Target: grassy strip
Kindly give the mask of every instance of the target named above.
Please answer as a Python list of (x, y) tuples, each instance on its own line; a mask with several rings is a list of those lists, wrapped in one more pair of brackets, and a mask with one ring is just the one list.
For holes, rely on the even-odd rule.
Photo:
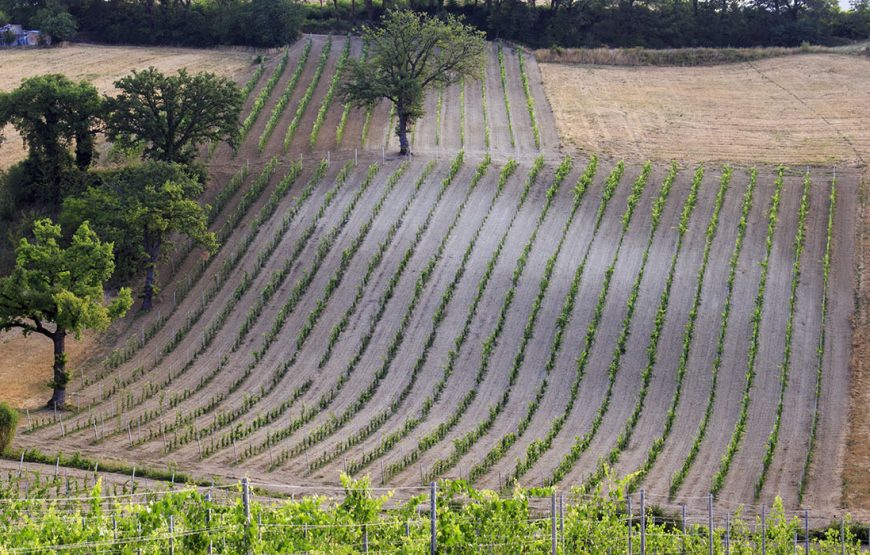
[(483, 219), (478, 226), (472, 239), (467, 246), (460, 264), (454, 274), (453, 278), (445, 289), (433, 316), (432, 327), (423, 346), (422, 350), (412, 367), (410, 378), (399, 394), (390, 404), (388, 408), (380, 412), (365, 425), (352, 434), (345, 436), (338, 445), (309, 463), (308, 468), (309, 472), (324, 466), (351, 448), (357, 445), (378, 431), (388, 419), (397, 414), (416, 384), (419, 375), (428, 359), (429, 352), (436, 339), (440, 326), (447, 314), (448, 308), (458, 285), (465, 273), (468, 260), (470, 259), (479, 237), (491, 214), (496, 202), (500, 198), (508, 179), (516, 171), (517, 163), (511, 159), (501, 170), (495, 194)]
[(755, 300), (755, 306), (752, 316), (752, 334), (749, 347), (745, 385), (738, 418), (732, 435), (725, 452), (722, 457), (719, 468), (713, 477), (710, 490), (713, 495), (717, 495), (721, 491), (735, 454), (739, 448), (745, 434), (745, 430), (751, 399), (750, 395), (755, 376), (761, 323), (769, 266), (769, 262), (773, 244), (773, 237), (778, 221), (778, 213), (783, 185), (783, 169), (780, 168), (775, 184), (775, 188), (768, 212), (768, 222), (766, 240), (766, 250), (764, 258), (761, 264), (761, 276)]
[[(485, 157), (478, 166), (472, 178), (463, 201), (457, 209), (450, 225), (445, 232), (439, 245), (423, 267), (415, 284), (414, 293), (409, 302), (398, 330), (394, 334), (378, 369), (366, 388), (340, 415), (331, 417), (291, 448), (282, 452), (282, 457), (295, 457), (330, 436), (347, 423), (373, 398), (382, 382), (387, 376), (404, 341), (407, 328), (410, 324), (418, 303), (434, 273), (436, 266), (442, 259), (446, 250), (447, 244), (458, 224), (470, 198), (479, 183), (485, 176), (491, 164), (489, 157)], [(442, 320), (452, 293), (449, 289), (442, 298), (441, 314), (436, 313), (434, 321)]]
[(374, 106), (370, 106), (366, 109), (364, 117), (363, 124), (361, 133), (360, 142), (361, 147), (365, 147), (366, 142), (370, 127), (371, 122), (373, 116)]
[(509, 371), (508, 385), (497, 402), (488, 408), (487, 418), (478, 423), (473, 429), (460, 438), (453, 440), (453, 450), (447, 456), (437, 460), (430, 471), (430, 480), (451, 469), (463, 456), (469, 452), (480, 438), (487, 434), (506, 407), (519, 376), (519, 372), (525, 360), (527, 346), (534, 336), (538, 315), (549, 287), (553, 271), (574, 219), (597, 168), (597, 158), (592, 158), (575, 186), (571, 211), (569, 217), (563, 226), (559, 241), (554, 251), (545, 264), (544, 272), (539, 281), (537, 293), (523, 331), (523, 335)]
[[(321, 396), (317, 406), (325, 408), (333, 401), (355, 370), (370, 343), (389, 302), (393, 297), (398, 284), (418, 246), (434, 218), (434, 214), (449, 187), (462, 166), (465, 154), (461, 151), (454, 159), (446, 176), (442, 181), (437, 198), (430, 209), (426, 219), (417, 229), (412, 242), (408, 247), (393, 274), (386, 289), (378, 299), (378, 307), (376, 313), (369, 323), (369, 328), (359, 344), (353, 359), (349, 362), (339, 379), (328, 392)], [(254, 446), (249, 445), (245, 452), (246, 458), (269, 449), (280, 441), (290, 436), (303, 425), (311, 420), (318, 414), (317, 410), (306, 412), (304, 406), (299, 416), (288, 425), (269, 433), (264, 441)], [(365, 284), (361, 283), (353, 304), (357, 305), (361, 297), (361, 292)], [(419, 188), (421, 182), (425, 180), (431, 168), (430, 164), (415, 188)], [(342, 333), (330, 333), (330, 343), (333, 336), (337, 339)], [(382, 252), (378, 255), (379, 259), (383, 256)], [(369, 262), (371, 269), (373, 260)], [(344, 322), (348, 317), (346, 312)]]
[[(488, 373), (491, 359), (505, 326), (508, 313), (516, 294), (516, 289), (527, 265), (530, 253), (536, 241), (540, 229), (548, 214), (554, 199), (571, 168), (572, 160), (565, 157), (557, 170), (552, 185), (547, 189), (546, 200), (539, 214), (532, 234), (527, 241), (512, 273), (511, 284), (503, 300), (495, 327), (484, 340), (478, 370), (475, 377), (475, 386), (469, 390), (449, 417), (417, 442), (413, 450), (405, 455), (398, 461), (389, 465), (384, 476), (387, 480), (417, 461), (422, 454), (444, 439), (457, 423), (468, 408), (476, 398), (479, 387)], [(449, 365), (454, 365), (459, 352), (454, 350), (450, 354)]]
[(517, 51), (518, 61), (521, 79), (522, 81), (528, 111), (530, 118), (536, 148), (540, 149), (540, 131), (537, 122), (535, 112), (535, 104), (534, 99), (531, 93), (528, 78), (525, 69), (524, 57), (522, 51)]
[(500, 77), (504, 103), (506, 111), (509, 134), (511, 147), (515, 147), (515, 137), (512, 125), (511, 116), (511, 108), (508, 91), (506, 72), (504, 61), (502, 45), (499, 42), (497, 49), (497, 55), (500, 71)]
[[(551, 446), (553, 441), (561, 430), (576, 401), (580, 384), (584, 377), (588, 354), (592, 347), (603, 312), (610, 279), (612, 272), (606, 272), (604, 284), (598, 298), (591, 322), (587, 327), (584, 350), (577, 360), (577, 366), (568, 401), (562, 415), (553, 419), (546, 435), (542, 438), (532, 441), (527, 448), (524, 457), (518, 460), (513, 471), (513, 477), (519, 479)], [(596, 225), (600, 225), (600, 221), (609, 202), (613, 196), (624, 172), (624, 164), (620, 161), (611, 172), (604, 186), (596, 218)], [(633, 214), (636, 204), (635, 196), (629, 196), (628, 202), (623, 215), (623, 222)], [(626, 226), (623, 225), (617, 250), (617, 257), (623, 241)]]
[(780, 389), (774, 425), (768, 437), (765, 454), (762, 460), (762, 472), (756, 481), (754, 496), (756, 501), (760, 496), (778, 441), (791, 361), (791, 353), (794, 325), (795, 308), (797, 299), (797, 290), (800, 280), (801, 271), (800, 266), (805, 243), (806, 229), (806, 222), (809, 206), (809, 197), (811, 182), (808, 172), (804, 179), (804, 186), (798, 213), (798, 226), (793, 243), (794, 253), (788, 310), (789, 314), (786, 326), (785, 344), (782, 364), (780, 368)]
[[(382, 437), (377, 447), (363, 454), (360, 458), (350, 462), (346, 470), (351, 475), (355, 474), (372, 462), (387, 453), (397, 443), (415, 429), (428, 417), (432, 408), (439, 400), (454, 369), (460, 351), (469, 336), (472, 322), (506, 243), (508, 235), (532, 187), (536, 183), (537, 177), (543, 167), (543, 157), (537, 157), (526, 179), (524, 187), (518, 201), (518, 206), (511, 219), (496, 248), (485, 267), (485, 272), (478, 282), (474, 299), (469, 306), (462, 330), (454, 337), (453, 346), (448, 354), (448, 361), (443, 367), (443, 373), (432, 394), (424, 401), (419, 413), (406, 419), (399, 430)], [(512, 171), (509, 163), (503, 170), (503, 176)], [(364, 433), (368, 431), (364, 429), (359, 432)]]
[[(681, 486), (700, 450), (713, 410), (718, 381), (718, 377), (723, 358), (728, 321), (730, 316), (735, 280), (740, 256), (744, 243), (745, 235), (757, 180), (757, 173), (752, 169), (749, 181), (743, 195), (741, 217), (738, 223), (737, 234), (729, 263), (729, 275), (726, 287), (725, 304), (721, 314), (717, 348), (711, 373), (711, 386), (705, 411), (689, 452), (681, 468), (673, 474), (670, 482), (669, 495), (673, 498)], [(632, 489), (651, 469), (662, 450), (673, 428), (682, 390), (680, 385), (676, 390), (667, 414), (663, 434), (653, 442), (643, 466), (636, 472), (637, 478), (629, 485)], [(683, 350), (677, 380), (682, 383), (679, 373), (685, 373), (685, 366), (688, 362), (688, 344), (684, 335)]]
[(342, 74), (343, 69), (350, 54), (351, 39), (349, 35), (346, 40), (345, 46), (337, 62), (336, 68), (331, 80), (329, 87), (322, 101), (311, 130), (309, 141), (309, 147), (314, 147), (321, 128), (338, 87)]
[(297, 129), (305, 112), (313, 97), (314, 92), (320, 80), (328, 60), (332, 45), (331, 37), (324, 46), (322, 50), (312, 79), (303, 96), (297, 105), (296, 111), (286, 132), (283, 142), (283, 151), (287, 152)]
[[(336, 148), (340, 147), (340, 146), (351, 109), (353, 108), (353, 104), (350, 102), (345, 102), (343, 106), (343, 110), (338, 124), (336, 128)], [(361, 61), (365, 62), (367, 58), (367, 48), (365, 44), (363, 44), (363, 48), (361, 56)], [(366, 115), (370, 117), (368, 111)]]
[(298, 59), (296, 67), (292, 76), (272, 111), (258, 142), (258, 148), (261, 153), (265, 150), (266, 145), (292, 96), (304, 70), (306, 64), (309, 57), (312, 46), (312, 41), (310, 38), (306, 43), (300, 56)]
[[(297, 360), (298, 354), (313, 331), (333, 294), (340, 286), (346, 274), (348, 267), (364, 241), (385, 204), (388, 198), (407, 169), (407, 163), (403, 163), (391, 174), (383, 191), (365, 223), (361, 227), (350, 246), (342, 252), (339, 266), (333, 273), (320, 297), (297, 333), (295, 342), (296, 349), (291, 357), (279, 365), (267, 386), (259, 393), (245, 400), (249, 408), (261, 400), (267, 393), (275, 390)], [(264, 415), (259, 415), (245, 426), (237, 425), (230, 434), (230, 440), (239, 440), (260, 428), (273, 422), (292, 406), (296, 398), (282, 400), (278, 405), (274, 406)], [(314, 383), (309, 378), (297, 389), (306, 391)], [(367, 179), (369, 182), (375, 173), (370, 169)], [(233, 421), (241, 417), (243, 413), (234, 415)], [(223, 425), (232, 423), (225, 418)], [(334, 233), (342, 228), (336, 227)], [(346, 211), (348, 218), (351, 211)]]
[[(303, 204), (310, 196), (314, 187), (322, 178), (328, 166), (324, 161), (319, 166), (298, 199), (282, 220), (282, 224), (273, 234), (272, 238), (265, 248), (259, 252), (254, 267), (235, 288), (228, 302), (203, 333), (201, 343), (190, 353), (190, 357), (178, 373), (174, 375), (170, 367), (167, 379), (160, 384), (149, 383), (135, 403), (129, 391), (122, 402), (124, 407), (129, 409), (142, 404), (159, 392), (160, 396), (159, 407), (142, 413), (135, 418), (128, 419), (127, 427), (123, 427), (120, 416), (113, 434), (122, 433), (135, 425), (138, 430), (141, 426), (165, 415), (165, 408), (173, 408), (203, 389), (224, 369), (228, 362), (228, 353), (222, 356), (218, 365), (206, 376), (202, 376), (193, 389), (186, 388), (175, 392), (169, 397), (168, 406), (164, 406), (165, 392), (172, 385), (173, 381), (187, 372), (212, 343), (234, 309), (251, 286), (274, 252)], [(296, 179), (301, 172), (301, 164), (297, 163), (292, 167), (293, 171), (280, 183), (276, 190), (280, 190)], [(253, 230), (259, 230), (261, 224), (275, 210), (267, 211), (270, 201), (254, 220)], [(169, 428), (160, 429), (164, 433), (190, 421), (193, 417), (176, 414), (175, 423)], [(238, 252), (245, 253), (253, 243), (255, 233), (252, 233)], [(149, 431), (147, 439), (153, 438), (153, 432)], [(142, 443), (141, 437), (134, 444)], [(194, 411), (200, 414), (208, 411)]]
[(393, 126), (395, 121), (396, 115), (396, 109), (395, 104), (390, 103), (389, 121), (386, 131), (385, 139), (384, 144), (384, 149), (389, 148), (389, 144), (393, 131)]
[[(691, 216), (697, 203), (697, 196), (704, 174), (704, 167), (699, 167), (695, 173), (689, 194), (684, 203), (678, 227), (678, 239), (666, 280), (666, 284), (661, 296), (654, 324), (647, 347), (647, 363), (641, 374), (641, 388), (633, 410), (617, 439), (617, 443), (606, 456), (600, 458), (595, 470), (587, 479), (586, 486), (591, 487), (598, 483), (606, 476), (608, 465), (614, 465), (618, 460), (620, 455), (628, 446), (643, 409), (656, 362), (659, 342), (666, 319), (670, 296), (677, 265)], [(694, 328), (702, 297), (703, 283), (713, 242), (717, 233), (721, 209), (731, 180), (732, 170), (726, 166), (721, 177), (712, 215), (705, 231), (705, 244), (701, 264), (697, 273), (695, 293), (687, 322), (684, 327), (683, 346), (676, 373), (677, 377), (676, 391), (672, 405), (668, 412), (665, 427), (669, 433), (679, 401), (694, 335)], [(629, 477), (628, 488), (632, 487), (640, 478), (640, 472)]]
[(823, 288), (821, 306), (821, 320), (817, 350), (816, 378), (814, 407), (809, 436), (807, 453), (798, 486), (798, 503), (802, 501), (809, 473), (813, 460), (819, 415), (819, 400), (821, 395), (826, 337), (826, 330), (828, 307), (828, 290), (831, 261), (831, 249), (833, 233), (833, 229), (837, 192), (835, 177), (831, 183), (829, 208), (826, 234), (825, 253), (823, 259)]
[(243, 121), (239, 130), (239, 142), (241, 143), (250, 131), (271, 94), (274, 88), (280, 79), (287, 65), (289, 57), (289, 48), (285, 48), (283, 54), (268, 80), (255, 99), (251, 109), (247, 116)]

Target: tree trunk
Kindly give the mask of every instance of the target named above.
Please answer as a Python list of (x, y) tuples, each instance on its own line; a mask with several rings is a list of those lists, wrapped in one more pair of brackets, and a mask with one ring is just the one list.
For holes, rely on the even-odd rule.
[(143, 295), (143, 301), (141, 309), (148, 312), (152, 308), (156, 269), (159, 258), (161, 243), (161, 239), (158, 232), (153, 234), (146, 231), (145, 236), (145, 247), (148, 257)]
[(408, 115), (399, 111), (397, 130), (400, 144), (400, 155), (406, 155), (410, 154), (410, 148), (408, 138)]
[(75, 162), (78, 168), (84, 171), (89, 167), (93, 159), (94, 153), (94, 136), (87, 131), (85, 131), (76, 135), (75, 158)]
[(374, 1), (372, 0), (365, 0), (365, 6), (367, 14), (367, 18), (370, 22), (374, 20)]
[(61, 408), (65, 405), (66, 385), (69, 381), (66, 369), (65, 340), (66, 331), (59, 327), (51, 337), (53, 341), (54, 351), (53, 382), (53, 394), (47, 405), (51, 408)]

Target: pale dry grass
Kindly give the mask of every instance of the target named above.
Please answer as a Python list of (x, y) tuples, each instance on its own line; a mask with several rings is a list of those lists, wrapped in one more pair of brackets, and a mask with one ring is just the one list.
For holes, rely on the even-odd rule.
[(562, 141), (581, 150), (632, 159), (675, 159), (685, 161), (713, 161), (740, 164), (762, 163), (795, 165), (812, 164), (861, 164), (870, 158), (870, 59), (856, 56), (812, 54), (711, 67), (606, 67), (540, 63), (545, 87)]
[[(241, 82), (252, 70), (251, 53), (243, 50), (151, 47), (107, 46), (76, 44), (59, 48), (47, 49), (0, 49), (0, 90), (7, 91), (16, 88), (26, 78), (48, 73), (61, 73), (74, 80), (86, 80), (93, 83), (100, 92), (107, 93), (114, 90), (113, 82), (135, 69), (140, 70), (152, 66), (166, 73), (173, 73), (183, 67), (193, 72), (207, 71), (226, 76)], [(23, 158), (25, 154), (19, 135), (12, 127), (4, 129), (5, 140), (0, 147), (0, 168), (6, 168)]]
[[(53, 392), (48, 384), (53, 378), (53, 345), (51, 340), (41, 335), (34, 334), (24, 337), (18, 329), (0, 333), (0, 389), (0, 401), (5, 401), (15, 408), (32, 410), (43, 408)], [(72, 379), (79, 378), (74, 369), (90, 354), (95, 345), (97, 334), (88, 332), (83, 334), (81, 340), (74, 339), (72, 335), (68, 336), (66, 343), (66, 350)], [(78, 401), (72, 397), (68, 401), (74, 404)]]

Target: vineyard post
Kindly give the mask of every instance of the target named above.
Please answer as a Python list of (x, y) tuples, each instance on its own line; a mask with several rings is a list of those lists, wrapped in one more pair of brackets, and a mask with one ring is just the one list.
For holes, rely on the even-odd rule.
[(242, 480), (243, 494), (243, 503), (244, 513), (246, 525), (250, 525), (251, 521), (250, 508), (250, 494), (248, 478), (243, 476)]
[(556, 516), (556, 496), (555, 492), (551, 494), (551, 551), (552, 555), (556, 555), (557, 551), (557, 539)]
[(641, 555), (645, 555), (646, 543), (646, 533), (645, 510), (645, 493), (643, 489), (641, 489), (640, 494), (640, 515), (641, 537), (641, 544), (640, 551)]
[(708, 496), (708, 523), (709, 545), (709, 551), (710, 555), (714, 555), (714, 546), (713, 517), (713, 495), (711, 492)]
[(841, 516), (840, 523), (840, 535), (841, 551), (841, 555), (845, 555), (846, 551), (845, 542), (845, 520), (843, 516)]
[(795, 528), (793, 532), (793, 551), (794, 555), (797, 555), (798, 545), (798, 535), (797, 528)]
[(762, 529), (761, 544), (762, 548), (761, 549), (762, 555), (766, 555), (766, 507), (762, 503), (761, 510), (761, 523)]
[(211, 516), (211, 492), (207, 492), (204, 497), (206, 505), (205, 525), (206, 529), (206, 533), (208, 536), (208, 543), (207, 554), (212, 555), (213, 551), (213, 548), (210, 530)]
[(437, 548), (437, 513), (436, 484), (433, 480), (430, 484), (430, 555), (435, 555)]
[(630, 493), (626, 492), (626, 498), (628, 518), (627, 517), (628, 527), (628, 534), (627, 539), (628, 555), (632, 555), (632, 513), (631, 500)]
[(55, 480), (57, 480), (59, 475), (59, 464), (60, 456), (58, 456), (56, 460), (55, 473)]
[(809, 527), (809, 513), (808, 509), (804, 509), (804, 544), (805, 554), (809, 555), (810, 550)]
[(564, 552), (565, 547), (564, 522), (564, 495), (560, 493), (559, 502), (559, 532), (561, 540), (562, 548)]
[(113, 531), (113, 541), (117, 542), (117, 522), (116, 517), (113, 513), (112, 517)]
[(730, 555), (730, 514), (726, 514), (726, 520), (725, 543), (725, 555)]
[[(139, 521), (139, 517), (137, 515), (137, 535), (140, 539), (141, 537), (141, 532), (142, 534), (141, 525), (141, 521)], [(136, 542), (140, 544), (137, 548), (137, 555), (141, 555), (141, 543), (138, 541)]]
[(681, 551), (682, 555), (685, 555), (686, 551), (686, 505), (681, 503), (682, 521), (682, 532)]
[(169, 554), (174, 555), (174, 515), (170, 514), (169, 519)]
[(362, 526), (362, 547), (363, 553), (367, 554), (369, 553), (367, 528), (364, 523)]

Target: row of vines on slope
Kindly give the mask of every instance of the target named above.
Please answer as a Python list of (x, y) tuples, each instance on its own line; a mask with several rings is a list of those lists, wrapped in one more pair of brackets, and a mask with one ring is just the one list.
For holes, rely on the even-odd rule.
[[(700, 450), (701, 445), (706, 435), (706, 430), (712, 416), (717, 389), (719, 372), (723, 361), (725, 344), (732, 305), (735, 281), (738, 269), (738, 264), (743, 247), (758, 174), (752, 169), (742, 200), (741, 213), (734, 245), (729, 261), (729, 270), (724, 305), (721, 314), (716, 350), (711, 371), (711, 383), (706, 408), (691, 447), (680, 469), (674, 472), (670, 481), (669, 495), (672, 497), (677, 493)], [(672, 430), (682, 390), (679, 385), (672, 399), (662, 435), (655, 440), (639, 473), (639, 477), (648, 473), (663, 448)], [(684, 334), (683, 350), (681, 361), (685, 358), (688, 363), (688, 351), (690, 347)]]
[[(377, 446), (349, 464), (347, 470), (351, 474), (355, 474), (388, 452), (404, 437), (419, 426), (429, 415), (431, 410), (440, 399), (446, 387), (447, 382), (454, 369), (458, 355), (470, 334), (472, 322), (478, 312), (478, 308), (499, 260), (513, 225), (543, 167), (543, 158), (538, 157), (535, 161), (527, 177), (515, 211), (495, 250), (491, 255), (485, 267), (484, 273), (478, 282), (474, 298), (468, 308), (462, 330), (455, 336), (447, 356), (447, 363), (443, 365), (442, 375), (433, 388), (433, 393), (423, 401), (422, 407), (417, 414), (406, 419), (397, 431), (382, 437)], [(503, 176), (508, 174), (503, 170)]]

